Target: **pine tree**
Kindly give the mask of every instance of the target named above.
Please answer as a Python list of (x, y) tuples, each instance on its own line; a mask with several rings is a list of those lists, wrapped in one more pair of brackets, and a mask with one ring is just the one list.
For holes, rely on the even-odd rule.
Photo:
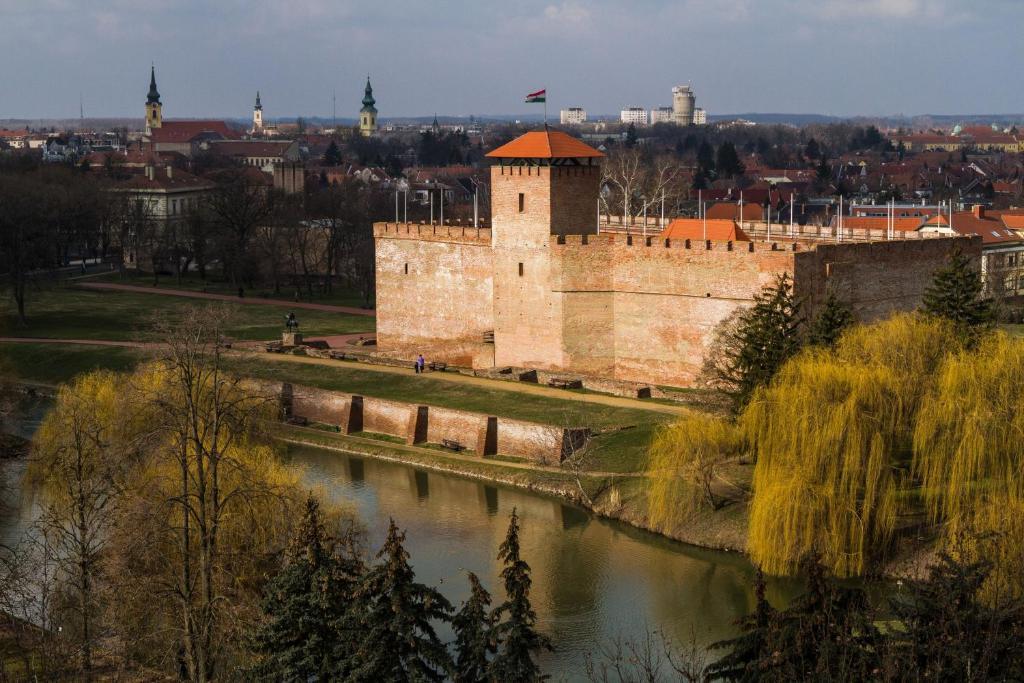
[(267, 585), (261, 609), (268, 620), (253, 634), (253, 649), (263, 657), (254, 674), (275, 680), (304, 682), (313, 677), (323, 680), (335, 673), (346, 658), (347, 634), (337, 628), (352, 607), (354, 586), (363, 568), (362, 563), (351, 550), (351, 543), (340, 542), (327, 534), (317, 499), (311, 496), (307, 501), (302, 521), (287, 551), (285, 565)]
[(729, 177), (733, 177), (737, 175), (742, 175), (745, 169), (739, 158), (734, 145), (730, 142), (723, 142), (719, 147), (717, 153), (717, 169), (722, 176)]
[(490, 612), (491, 596), (481, 584), (476, 574), (469, 572), (468, 576), (471, 587), (470, 597), (452, 619), (456, 653), (454, 679), (456, 683), (479, 683), (487, 680), (487, 672), (491, 657), (497, 652), (497, 643), (494, 631), (495, 622), (494, 615)]
[(961, 563), (943, 554), (938, 563), (931, 567), (926, 580), (909, 582), (906, 596), (893, 599), (890, 606), (901, 625), (893, 634), (899, 677), (904, 680), (964, 681), (971, 680), (1021, 680), (1024, 675), (1024, 654), (1019, 645), (1024, 629), (1024, 605), (1018, 600), (1010, 600), (994, 606), (985, 605), (977, 597), (992, 570), (992, 564), (985, 562)]
[(342, 161), (342, 156), (337, 144), (336, 141), (332, 140), (329, 145), (324, 155), (324, 165), (334, 167), (340, 165)]
[(625, 141), (625, 147), (631, 148), (635, 146), (637, 142), (638, 138), (636, 127), (633, 123), (630, 123), (626, 130)]
[(701, 140), (697, 150), (697, 154), (698, 172), (706, 176), (713, 173), (715, 169), (714, 149), (707, 140)]
[(732, 397), (734, 410), (738, 412), (745, 406), (756, 388), (767, 384), (786, 361), (796, 354), (800, 347), (801, 305), (795, 297), (788, 274), (782, 273), (773, 285), (768, 285), (755, 297), (754, 306), (741, 313), (734, 329), (727, 332), (718, 358), (714, 360), (712, 371), (720, 388)]
[(392, 518), (384, 546), (376, 556), (381, 561), (367, 572), (357, 593), (365, 607), (360, 624), (361, 630), (351, 674), (345, 680), (373, 682), (443, 681), (452, 669), (452, 662), (445, 646), (436, 635), (432, 623), (450, 621), (451, 605), (437, 590), (416, 582), (414, 572), (408, 561), (409, 557), (403, 545), (405, 532), (400, 533)]
[(821, 307), (811, 322), (808, 328), (806, 341), (809, 345), (833, 348), (844, 330), (852, 324), (855, 320), (853, 312), (849, 306), (835, 295), (831, 288), (827, 293), (826, 298)]
[(979, 270), (972, 265), (970, 260), (958, 247), (951, 252), (947, 265), (935, 272), (932, 282), (925, 291), (923, 297), (923, 309), (926, 313), (953, 321), (964, 340), (970, 343), (976, 341), (980, 334), (991, 325), (993, 316), (990, 300), (983, 298), (983, 285)]
[(536, 616), (529, 599), (531, 585), (530, 566), (520, 558), (519, 519), (514, 507), (511, 517), (506, 538), (499, 548), (498, 558), (504, 562), (505, 566), (501, 573), (506, 593), (506, 600), (494, 611), (497, 619), (505, 618), (495, 629), (500, 644), (498, 652), (488, 669), (488, 678), (501, 683), (521, 683), (545, 680), (533, 656), (543, 650), (552, 651), (550, 640), (536, 630)]
[(821, 154), (819, 145), (815, 138), (811, 137), (807, 143), (804, 152), (806, 158), (810, 160), (817, 159)]
[(755, 611), (739, 620), (740, 635), (732, 639), (716, 642), (710, 646), (714, 649), (723, 649), (728, 652), (720, 659), (709, 667), (708, 673), (710, 678), (753, 683), (760, 679), (760, 665), (769, 658), (771, 653), (767, 651), (768, 630), (776, 613), (765, 597), (766, 586), (763, 572), (758, 568), (755, 580), (755, 592), (756, 600)]
[(757, 680), (766, 682), (815, 681), (869, 681), (881, 667), (882, 638), (874, 624), (865, 593), (861, 589), (842, 586), (828, 579), (817, 558), (812, 557), (803, 563), (803, 571), (806, 576), (807, 590), (793, 601), (790, 606), (775, 615), (768, 628), (764, 651), (768, 656), (759, 663), (760, 676)]

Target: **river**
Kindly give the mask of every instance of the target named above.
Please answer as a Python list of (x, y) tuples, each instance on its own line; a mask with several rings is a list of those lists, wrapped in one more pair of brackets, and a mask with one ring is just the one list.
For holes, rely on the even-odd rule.
[[(521, 553), (532, 569), (533, 589), (531, 596), (542, 631), (552, 639), (556, 651), (542, 656), (542, 667), (556, 679), (579, 680), (587, 655), (614, 638), (637, 639), (654, 630), (675, 641), (704, 645), (737, 633), (733, 622), (753, 609), (753, 567), (743, 555), (695, 548), (595, 516), (582, 509), (539, 494), (332, 451), (296, 446), (288, 451), (289, 462), (301, 470), (304, 483), (332, 502), (353, 507), (366, 531), (366, 547), (374, 552), (382, 545), (390, 517), (407, 533), (406, 546), (419, 581), (438, 587), (456, 607), (468, 596), (466, 571), (476, 572), (497, 602), (503, 597), (497, 549), (504, 537), (513, 507), (522, 518)], [(0, 541), (14, 544), (36, 511), (17, 491), (24, 461), (12, 461), (3, 466), (4, 494)], [(34, 431), (48, 402), (34, 401), (24, 413), (16, 430), (27, 437)], [(776, 605), (787, 602), (797, 589), (795, 580), (772, 580), (768, 586), (768, 598)]]

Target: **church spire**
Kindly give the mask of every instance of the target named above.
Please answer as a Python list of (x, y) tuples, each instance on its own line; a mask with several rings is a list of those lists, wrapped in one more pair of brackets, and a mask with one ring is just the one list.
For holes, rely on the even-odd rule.
[(257, 110), (261, 110), (262, 108), (259, 91), (258, 90), (256, 96), (255, 107), (253, 107)]
[(160, 104), (160, 98), (155, 79), (155, 65), (151, 65), (151, 80), (147, 99), (147, 103), (152, 104)]
[(364, 97), (362, 101), (364, 111), (374, 109), (375, 101), (369, 76), (368, 74), (364, 93)]

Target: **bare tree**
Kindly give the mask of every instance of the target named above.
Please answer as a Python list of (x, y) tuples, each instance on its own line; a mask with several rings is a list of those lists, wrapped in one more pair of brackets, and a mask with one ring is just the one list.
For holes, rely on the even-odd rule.
[(664, 202), (670, 208), (676, 206), (688, 190), (685, 183), (686, 169), (674, 156), (666, 154), (651, 157), (636, 148), (616, 150), (602, 166), (602, 186), (608, 190), (601, 194), (602, 208), (606, 214), (620, 213), (628, 223), (646, 211), (651, 213)]
[(689, 642), (683, 645), (672, 642), (664, 633), (649, 630), (637, 640), (615, 637), (598, 645), (596, 654), (586, 654), (584, 674), (587, 680), (593, 683), (659, 683), (672, 680), (682, 683), (701, 683), (707, 679), (707, 660), (705, 652), (696, 642), (695, 637), (691, 634)]
[(228, 169), (219, 173), (217, 187), (208, 199), (207, 205), (211, 216), (217, 228), (217, 252), (222, 261), (224, 272), (234, 286), (238, 286), (247, 276), (246, 267), (252, 241), (257, 230), (272, 212), (272, 197), (266, 185), (256, 180), (244, 169)]

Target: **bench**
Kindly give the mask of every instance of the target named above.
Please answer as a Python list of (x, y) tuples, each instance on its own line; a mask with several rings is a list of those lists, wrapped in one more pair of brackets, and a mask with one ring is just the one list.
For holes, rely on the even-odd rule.
[(303, 426), (308, 426), (308, 419), (302, 416), (292, 415), (287, 418), (287, 423), (292, 425)]
[(459, 452), (466, 449), (466, 447), (460, 443), (454, 440), (446, 438), (442, 440), (442, 445), (443, 447), (456, 452)]
[(346, 356), (345, 352), (339, 351), (330, 351), (328, 354), (331, 359), (336, 360), (345, 360)]
[(429, 365), (430, 370), (435, 371), (445, 371), (448, 365), (444, 362), (431, 361)]

